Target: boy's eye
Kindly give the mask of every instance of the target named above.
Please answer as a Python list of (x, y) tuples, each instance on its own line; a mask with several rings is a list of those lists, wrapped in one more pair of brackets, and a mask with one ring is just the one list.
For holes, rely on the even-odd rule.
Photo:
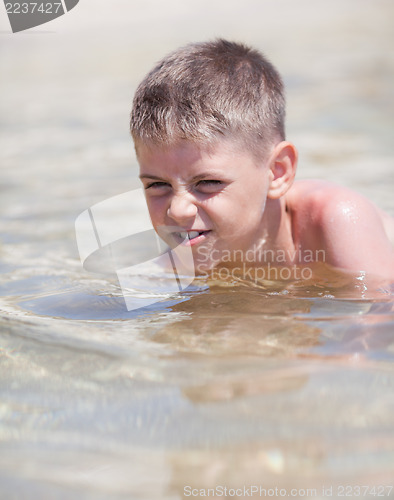
[(223, 186), (223, 182), (219, 180), (209, 179), (205, 180), (202, 180), (197, 183), (198, 190), (199, 190), (205, 193), (211, 193), (219, 191)]
[(145, 186), (145, 189), (158, 188), (168, 187), (170, 185), (167, 183), (159, 181), (155, 181), (150, 183)]

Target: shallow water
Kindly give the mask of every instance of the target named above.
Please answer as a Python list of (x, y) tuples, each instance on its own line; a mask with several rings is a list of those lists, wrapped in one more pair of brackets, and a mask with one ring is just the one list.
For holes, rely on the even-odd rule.
[(73, 271), (65, 266), (70, 276), (59, 278), (44, 276), (16, 281), (2, 302), (1, 339), (2, 346), (1, 383), (2, 486), (10, 498), (69, 498), (74, 494), (84, 498), (182, 498), (183, 487), (205, 488), (223, 485), (231, 488), (255, 485), (316, 490), (315, 498), (322, 498), (322, 488), (347, 484), (390, 485), (393, 470), (394, 302), (391, 295), (379, 300), (351, 299), (351, 286), (321, 285), (304, 289), (277, 283), (277, 291), (244, 284), (201, 283), (179, 298), (127, 313), (119, 290), (109, 283), (86, 280), (84, 285), (72, 283)]
[[(222, 487), (298, 488), (298, 497), (321, 498), (329, 496), (358, 496), (354, 485), (381, 489), (363, 489), (361, 497), (394, 497), (389, 488), (394, 478), (394, 290), (388, 286), (378, 295), (364, 289), (360, 280), (317, 268), (313, 282), (261, 282), (196, 280), (186, 291), (143, 309), (127, 311), (118, 281), (86, 272), (79, 261), (74, 232), (75, 217), (94, 203), (134, 188), (136, 167), (126, 126), (134, 85), (163, 53), (185, 42), (220, 35), (248, 41), (268, 53), (281, 69), (288, 87), (288, 135), (300, 148), (299, 176), (326, 178), (356, 188), (394, 215), (393, 182), (393, 107), (392, 2), (380, 0), (373, 3), (347, 0), (335, 2), (301, 1), (229, 2), (226, 17), (219, 5), (174, 2), (135, 9), (121, 1), (122, 13), (107, 10), (105, 1), (86, 1), (45, 29), (54, 33), (10, 35), (5, 20), (1, 19), (1, 97), (0, 298), (0, 440), (0, 499), (186, 499), (189, 486), (197, 489)], [(88, 15), (95, 4), (96, 16)]]

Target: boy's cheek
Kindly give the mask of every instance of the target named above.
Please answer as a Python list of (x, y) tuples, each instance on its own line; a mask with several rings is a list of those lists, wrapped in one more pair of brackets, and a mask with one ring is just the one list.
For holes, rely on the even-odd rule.
[(147, 205), (150, 216), (153, 222), (154, 220), (158, 220), (162, 219), (166, 212), (164, 203), (159, 201), (158, 199), (148, 198), (147, 201)]

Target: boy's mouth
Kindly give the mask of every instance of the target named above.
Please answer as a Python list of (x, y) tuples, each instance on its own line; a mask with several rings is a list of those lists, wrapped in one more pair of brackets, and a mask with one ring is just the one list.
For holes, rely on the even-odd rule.
[(187, 245), (193, 245), (198, 243), (204, 239), (206, 235), (211, 231), (209, 230), (205, 230), (201, 231), (197, 230), (192, 230), (188, 231), (184, 231), (176, 232), (175, 234), (178, 239), (184, 244)]

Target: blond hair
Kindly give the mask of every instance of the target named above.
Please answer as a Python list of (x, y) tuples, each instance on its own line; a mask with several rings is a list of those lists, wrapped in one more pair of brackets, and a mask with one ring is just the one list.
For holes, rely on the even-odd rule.
[(255, 151), (263, 151), (274, 141), (285, 140), (285, 102), (283, 82), (279, 74), (272, 64), (258, 51), (241, 44), (219, 39), (211, 42), (195, 43), (182, 47), (161, 60), (145, 78), (138, 87), (135, 95), (131, 114), (130, 129), (136, 145), (143, 144), (166, 146), (185, 140), (200, 143), (211, 144), (221, 138), (235, 139)]

